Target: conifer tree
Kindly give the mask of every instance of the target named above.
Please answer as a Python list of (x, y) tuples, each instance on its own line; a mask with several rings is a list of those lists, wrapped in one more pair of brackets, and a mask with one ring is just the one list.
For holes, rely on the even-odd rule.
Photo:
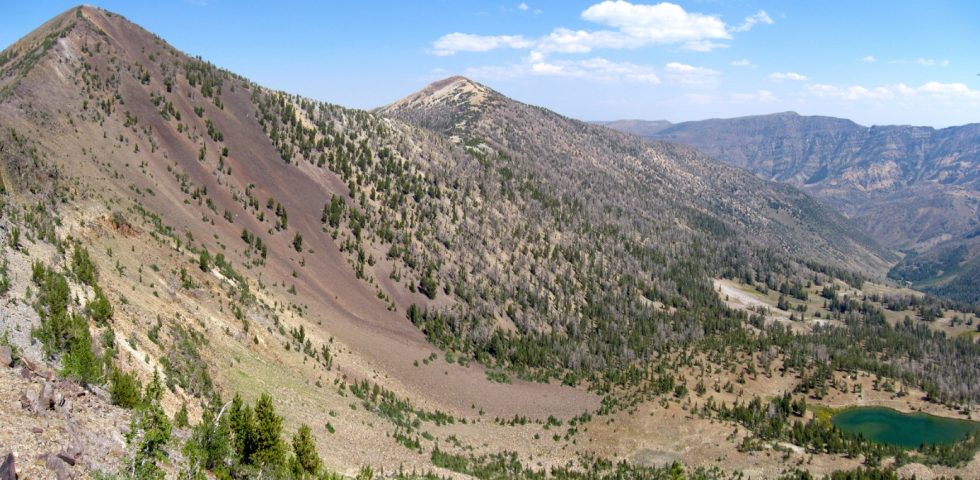
[(295, 456), (293, 469), (294, 475), (298, 477), (315, 476), (319, 470), (321, 465), (321, 461), (316, 450), (315, 441), (310, 427), (304, 423), (294, 435), (292, 439), (292, 444), (293, 452)]
[(281, 437), (282, 429), (282, 418), (277, 415), (271, 398), (267, 393), (263, 393), (256, 403), (254, 411), (255, 421), (255, 446), (254, 463), (258, 465), (280, 466), (285, 464), (285, 458), (286, 449)]
[(252, 463), (252, 457), (255, 452), (255, 431), (256, 429), (254, 415), (250, 407), (243, 402), (240, 396), (237, 393), (232, 402), (229, 412), (230, 425), (234, 435), (234, 450), (239, 463), (248, 465)]

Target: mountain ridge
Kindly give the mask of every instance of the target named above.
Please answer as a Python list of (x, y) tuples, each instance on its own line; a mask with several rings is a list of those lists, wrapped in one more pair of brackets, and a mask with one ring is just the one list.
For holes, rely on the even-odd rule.
[[(895, 125), (860, 126), (846, 118), (778, 114), (678, 123), (644, 136), (649, 139), (689, 144), (720, 160), (749, 170), (764, 178), (791, 184), (827, 202), (863, 226), (867, 232), (884, 245), (908, 252), (908, 257), (891, 272), (898, 280), (911, 279), (937, 293), (945, 292), (945, 286), (960, 293), (955, 298), (972, 302), (980, 301), (979, 295), (969, 293), (968, 285), (980, 278), (973, 259), (980, 251), (974, 233), (980, 224), (980, 123), (941, 128)], [(948, 265), (942, 270), (962, 272), (955, 275), (942, 274), (926, 277), (900, 273), (936, 269), (917, 264), (963, 247), (970, 252), (954, 269)]]
[[(663, 146), (670, 154), (647, 147), (626, 136), (609, 136), (600, 128), (539, 107), (508, 99), (495, 91), (463, 77), (456, 76), (429, 85), (408, 96), (403, 100), (375, 110), (379, 114), (401, 119), (431, 130), (451, 135), (461, 142), (468, 137), (475, 142), (487, 137), (500, 137), (495, 147), (504, 150), (520, 150), (530, 146), (525, 142), (518, 142), (507, 136), (507, 130), (513, 128), (508, 121), (521, 126), (539, 124), (554, 125), (550, 128), (563, 130), (597, 139), (596, 143), (618, 150), (616, 155), (604, 155), (608, 158), (650, 156), (643, 160), (636, 158), (629, 161), (647, 162), (646, 166), (654, 166), (669, 174), (685, 175), (699, 180), (720, 181), (719, 177), (741, 181), (756, 182), (751, 177), (712, 161), (695, 150), (688, 150), (681, 146)], [(441, 102), (442, 96), (434, 95), (426, 102), (418, 102), (421, 98), (447, 86), (467, 89), (480, 88), (490, 100), (482, 109), (457, 101)], [(550, 146), (535, 153), (544, 156), (560, 152), (566, 160), (581, 155), (573, 149), (552, 140), (556, 136), (542, 136), (538, 141), (548, 141)], [(730, 187), (703, 184), (696, 187), (701, 194), (710, 194), (711, 190), (728, 191)], [(430, 119), (461, 118), (468, 120), (458, 125), (447, 125)], [(551, 168), (571, 168), (564, 161), (552, 164)], [(725, 175), (714, 175), (712, 169), (725, 168)], [(761, 189), (773, 188), (760, 183), (750, 188)], [(881, 255), (889, 256), (884, 251), (878, 251)], [(467, 108), (459, 110), (463, 103)]]

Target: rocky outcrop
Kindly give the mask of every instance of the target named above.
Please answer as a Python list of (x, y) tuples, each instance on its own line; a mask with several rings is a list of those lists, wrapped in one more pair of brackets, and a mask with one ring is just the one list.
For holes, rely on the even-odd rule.
[(16, 472), (15, 455), (11, 452), (6, 455), (6, 456), (3, 462), (0, 466), (0, 480), (16, 480), (18, 477)]
[(125, 450), (124, 432), (128, 429), (129, 412), (111, 405), (106, 397), (90, 390), (73, 381), (58, 378), (55, 372), (42, 363), (21, 358), (17, 369), (0, 367), (0, 398), (9, 399), (0, 403), (0, 418), (4, 419), (0, 434), (0, 445), (12, 448), (17, 454), (9, 453), (0, 467), (0, 480), (20, 478), (85, 478), (94, 470), (112, 471)]
[(13, 363), (13, 354), (10, 345), (0, 345), (0, 367), (10, 367)]

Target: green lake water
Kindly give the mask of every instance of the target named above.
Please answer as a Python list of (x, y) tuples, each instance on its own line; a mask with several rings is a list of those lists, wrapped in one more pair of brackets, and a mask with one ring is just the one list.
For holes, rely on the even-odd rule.
[(959, 441), (971, 433), (980, 430), (980, 423), (966, 420), (941, 417), (920, 413), (903, 413), (886, 407), (856, 407), (846, 409), (831, 417), (831, 422), (842, 431), (853, 434), (861, 434), (867, 439), (880, 443), (909, 448), (918, 448), (922, 443), (931, 444), (944, 444)]

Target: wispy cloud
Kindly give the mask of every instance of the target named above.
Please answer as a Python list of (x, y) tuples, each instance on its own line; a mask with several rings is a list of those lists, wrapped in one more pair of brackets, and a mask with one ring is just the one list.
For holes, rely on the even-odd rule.
[(864, 56), (861, 60), (868, 63), (873, 63), (877, 61), (877, 59), (875, 56), (871, 55)]
[(475, 78), (494, 79), (513, 78), (527, 76), (543, 76), (573, 78), (577, 78), (606, 83), (641, 83), (657, 85), (661, 83), (661, 78), (653, 67), (626, 62), (615, 62), (599, 57), (581, 60), (529, 61), (505, 66), (488, 66), (471, 68), (466, 70), (466, 74)]
[(980, 102), (980, 91), (974, 90), (962, 83), (944, 83), (936, 81), (931, 81), (914, 88), (903, 83), (873, 87), (866, 87), (861, 85), (839, 86), (824, 84), (815, 84), (806, 86), (806, 93), (816, 97), (831, 98), (850, 101), (907, 99), (912, 98), (925, 98), (930, 100), (951, 101), (965, 101)]
[(756, 68), (756, 65), (751, 62), (750, 60), (746, 59), (741, 59), (730, 62), (729, 66), (741, 67)]
[[(760, 11), (748, 17), (739, 25), (729, 26), (719, 16), (687, 11), (679, 5), (665, 2), (657, 4), (636, 4), (623, 0), (606, 0), (589, 7), (580, 14), (584, 20), (609, 28), (596, 30), (577, 30), (561, 27), (554, 28), (548, 35), (532, 40), (520, 35), (494, 35), (486, 36), (462, 33), (452, 33), (439, 38), (433, 44), (432, 53), (445, 56), (461, 52), (482, 52), (503, 48), (515, 48), (528, 49), (540, 56), (552, 53), (587, 53), (597, 49), (632, 49), (649, 46), (664, 45), (676, 45), (690, 51), (707, 51), (726, 47), (733, 33), (744, 32), (759, 24), (770, 24), (774, 22), (765, 11)], [(523, 11), (529, 5), (522, 3), (517, 7)]]
[(804, 81), (808, 79), (808, 77), (804, 75), (794, 72), (774, 72), (768, 76), (771, 80), (780, 81), (784, 80), (799, 81)]
[(763, 10), (761, 10), (753, 15), (745, 18), (745, 20), (740, 24), (730, 29), (733, 32), (744, 32), (748, 31), (757, 24), (773, 24), (774, 22), (770, 16)]
[(948, 60), (943, 60), (937, 61), (932, 58), (918, 58), (916, 61), (917, 64), (924, 66), (937, 66), (946, 67), (950, 64)]
[(433, 45), (432, 53), (439, 56), (453, 55), (458, 52), (484, 52), (501, 48), (511, 48), (520, 49), (527, 48), (533, 44), (519, 35), (484, 36), (461, 33), (451, 33), (440, 38)]
[(667, 63), (664, 69), (665, 75), (669, 83), (682, 86), (689, 87), (710, 86), (718, 83), (719, 72), (711, 69), (684, 64), (676, 62)]
[(530, 76), (544, 76), (582, 79), (602, 83), (633, 83), (659, 85), (665, 82), (671, 85), (693, 88), (714, 86), (720, 81), (720, 72), (707, 68), (676, 62), (667, 63), (661, 70), (652, 66), (625, 62), (616, 62), (600, 57), (578, 60), (552, 60), (542, 59), (538, 61), (527, 59), (520, 63), (516, 63), (505, 66), (486, 66), (467, 69), (465, 73), (470, 76), (483, 79), (506, 79)]

